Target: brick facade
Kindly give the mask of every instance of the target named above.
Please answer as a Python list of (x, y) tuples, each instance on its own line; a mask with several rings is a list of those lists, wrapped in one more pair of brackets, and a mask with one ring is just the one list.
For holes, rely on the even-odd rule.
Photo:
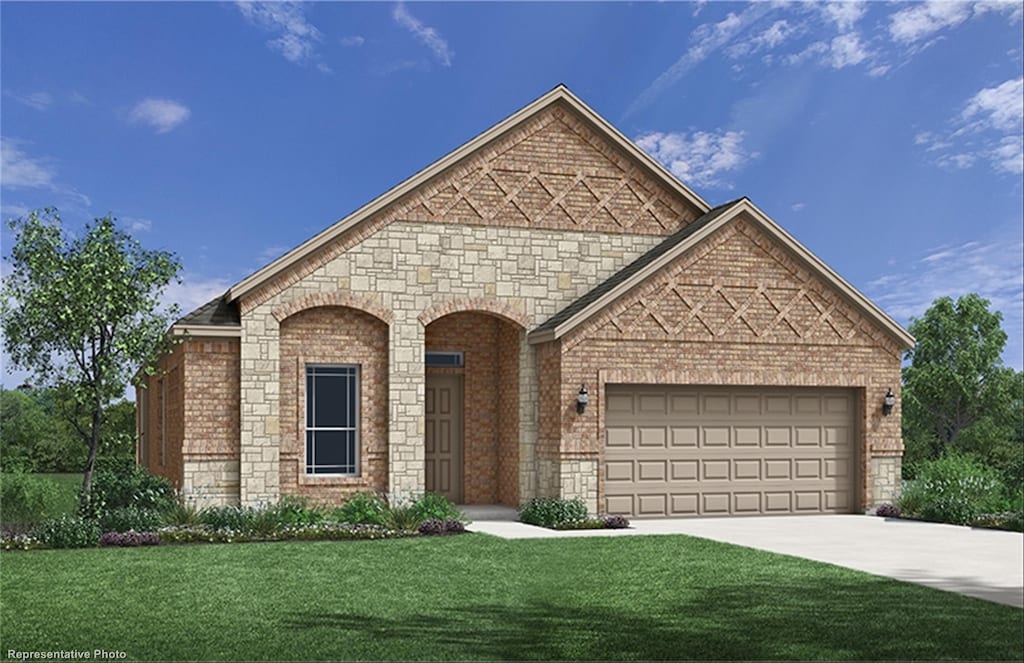
[[(153, 398), (147, 403), (146, 454), (150, 468), (173, 477), (193, 495), (208, 491), (210, 501), (255, 504), (294, 494), (332, 503), (359, 489), (406, 497), (424, 492), (424, 382), (431, 371), (463, 375), (463, 481), (465, 502), (516, 505), (534, 496), (580, 496), (595, 510), (602, 493), (603, 394), (608, 383), (662, 383), (708, 385), (842, 386), (859, 393), (861, 507), (895, 494), (902, 451), (899, 415), (883, 418), (877, 406), (888, 387), (899, 393), (900, 340), (823, 278), (820, 267), (805, 262), (750, 218), (734, 218), (559, 339), (532, 345), (529, 332), (705, 214), (702, 204), (612, 139), (608, 129), (565, 99), (558, 99), (411, 187), (403, 189), (304, 253), (303, 257), (245, 289), (233, 303), (240, 316), (235, 339), (191, 340), (164, 361), (183, 415), (179, 461), (153, 466)], [(309, 477), (304, 473), (304, 366), (309, 363), (358, 364), (361, 368), (361, 476), (350, 478)], [(464, 369), (425, 369), (425, 350), (465, 352)], [(576, 392), (585, 382), (592, 403), (583, 416), (576, 414)]]

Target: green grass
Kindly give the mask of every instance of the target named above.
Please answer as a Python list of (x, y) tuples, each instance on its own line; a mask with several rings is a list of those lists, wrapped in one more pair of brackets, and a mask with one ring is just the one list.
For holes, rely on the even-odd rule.
[[(82, 474), (74, 473), (43, 473), (35, 475), (53, 482), (58, 488), (59, 498), (53, 509), (44, 517), (55, 518), (65, 514), (73, 514), (77, 512), (78, 506), (78, 497), (82, 482)], [(10, 524), (9, 520), (5, 517), (4, 512), (0, 508), (0, 524)], [(0, 475), (0, 481), (2, 481), (2, 475)]]
[(125, 651), (130, 660), (519, 660), (586, 659), (1021, 660), (1024, 653), (1021, 610), (828, 565), (684, 536), (633, 537), (508, 541), (482, 535), (386, 541), (173, 546), (151, 548), (5, 553), (0, 557), (3, 612), (0, 650), (104, 649)]

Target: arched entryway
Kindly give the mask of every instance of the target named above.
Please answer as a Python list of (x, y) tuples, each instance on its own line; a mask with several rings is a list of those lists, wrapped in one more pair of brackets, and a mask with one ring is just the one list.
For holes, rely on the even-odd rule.
[(461, 504), (496, 504), (517, 505), (519, 494), (519, 357), (523, 327), (501, 316), (479, 311), (463, 311), (445, 315), (429, 323), (425, 329), (426, 373), (426, 397), (425, 466), (427, 491), (440, 493)]

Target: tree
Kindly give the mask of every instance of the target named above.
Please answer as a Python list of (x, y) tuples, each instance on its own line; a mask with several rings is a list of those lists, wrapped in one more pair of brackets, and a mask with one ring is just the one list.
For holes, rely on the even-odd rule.
[(976, 294), (968, 294), (955, 301), (948, 297), (938, 298), (922, 317), (912, 320), (908, 330), (917, 338), (917, 346), (906, 353), (908, 364), (903, 370), (903, 433), (907, 448), (907, 461), (912, 471), (914, 462), (939, 457), (947, 448), (970, 452), (1005, 471), (1008, 463), (1020, 454), (1020, 432), (1015, 429), (1020, 420), (1022, 376), (1002, 364), (1001, 355), (1008, 337), (1001, 327), (1002, 315), (997, 311), (990, 311), (988, 301)]
[(159, 300), (165, 287), (179, 276), (181, 262), (170, 252), (145, 250), (134, 238), (117, 228), (111, 215), (93, 220), (78, 234), (65, 234), (57, 209), (48, 208), (9, 222), (16, 236), (8, 259), (12, 269), (0, 292), (0, 312), (4, 326), (4, 344), (13, 365), (31, 373), (37, 384), (54, 388), (60, 393), (57, 402), (64, 416), (88, 448), (82, 487), (83, 506), (88, 503), (96, 457), (106, 422), (105, 411), (109, 403), (123, 395), (129, 381), (139, 367), (150, 373), (157, 358), (167, 347), (166, 329), (177, 311), (175, 306), (163, 309)]

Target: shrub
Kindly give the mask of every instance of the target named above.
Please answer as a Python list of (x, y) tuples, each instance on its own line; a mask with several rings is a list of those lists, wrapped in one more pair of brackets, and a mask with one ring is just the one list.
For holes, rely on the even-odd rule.
[(161, 477), (150, 474), (146, 469), (134, 465), (120, 470), (106, 469), (97, 470), (94, 477), (89, 503), (83, 516), (97, 518), (107, 511), (118, 508), (133, 507), (160, 512), (167, 512), (176, 505), (177, 499), (171, 482), (165, 477)]
[(973, 522), (979, 515), (997, 510), (1002, 488), (997, 472), (970, 456), (950, 452), (941, 458), (920, 463), (916, 470), (916, 480), (907, 483), (898, 505), (903, 513), (927, 520), (963, 525)]
[(384, 526), (387, 521), (388, 504), (377, 494), (363, 492), (354, 494), (342, 505), (334, 510), (331, 514), (332, 519), (342, 523), (373, 525)]
[(901, 514), (900, 508), (893, 504), (889, 503), (883, 503), (878, 506), (875, 512), (877, 516), (887, 518), (899, 518)]
[(419, 522), (435, 519), (436, 520), (463, 520), (463, 515), (452, 502), (442, 495), (435, 493), (426, 493), (413, 503), (413, 507)]
[(53, 515), (61, 501), (61, 489), (55, 482), (45, 477), (21, 472), (5, 473), (0, 478), (0, 507), (3, 511), (4, 523), (23, 524), (36, 524)]
[(118, 507), (107, 511), (100, 516), (99, 523), (103, 532), (154, 531), (163, 524), (163, 515), (155, 511), (133, 506), (127, 507)]
[(289, 527), (264, 535), (227, 529), (213, 529), (205, 525), (181, 527), (162, 527), (157, 533), (161, 543), (236, 543), (254, 541), (300, 540), (311, 541), (396, 538), (408, 535), (375, 525), (362, 525), (324, 522), (317, 524)]
[(435, 519), (424, 520), (418, 525), (417, 529), (421, 535), (439, 535), (460, 534), (465, 532), (465, 526), (461, 521), (454, 519)]
[(123, 533), (113, 532), (107, 532), (102, 535), (99, 540), (99, 546), (118, 547), (128, 547), (151, 546), (160, 544), (159, 536), (154, 532), (138, 532), (131, 530)]
[(623, 516), (619, 515), (604, 516), (604, 527), (611, 529), (624, 529), (630, 526), (629, 520)]
[(171, 526), (183, 526), (196, 525), (200, 524), (200, 511), (195, 505), (187, 503), (179, 499), (176, 505), (163, 514), (163, 524)]
[(31, 550), (43, 547), (42, 543), (33, 537), (25, 534), (0, 537), (0, 550), (10, 551), (13, 550)]
[(551, 528), (586, 521), (588, 516), (585, 503), (579, 498), (571, 499), (549, 498), (534, 498), (527, 502), (520, 511), (519, 516), (521, 522)]
[(52, 548), (80, 548), (97, 546), (101, 533), (99, 525), (95, 521), (75, 516), (64, 515), (57, 519), (49, 520), (42, 523), (33, 530), (31, 537)]
[(255, 519), (256, 511), (249, 507), (230, 505), (223, 506), (213, 506), (202, 509), (199, 514), (200, 524), (216, 530), (252, 531)]
[(386, 512), (385, 525), (392, 529), (400, 531), (408, 531), (415, 530), (422, 521), (414, 503), (399, 502), (389, 507)]

